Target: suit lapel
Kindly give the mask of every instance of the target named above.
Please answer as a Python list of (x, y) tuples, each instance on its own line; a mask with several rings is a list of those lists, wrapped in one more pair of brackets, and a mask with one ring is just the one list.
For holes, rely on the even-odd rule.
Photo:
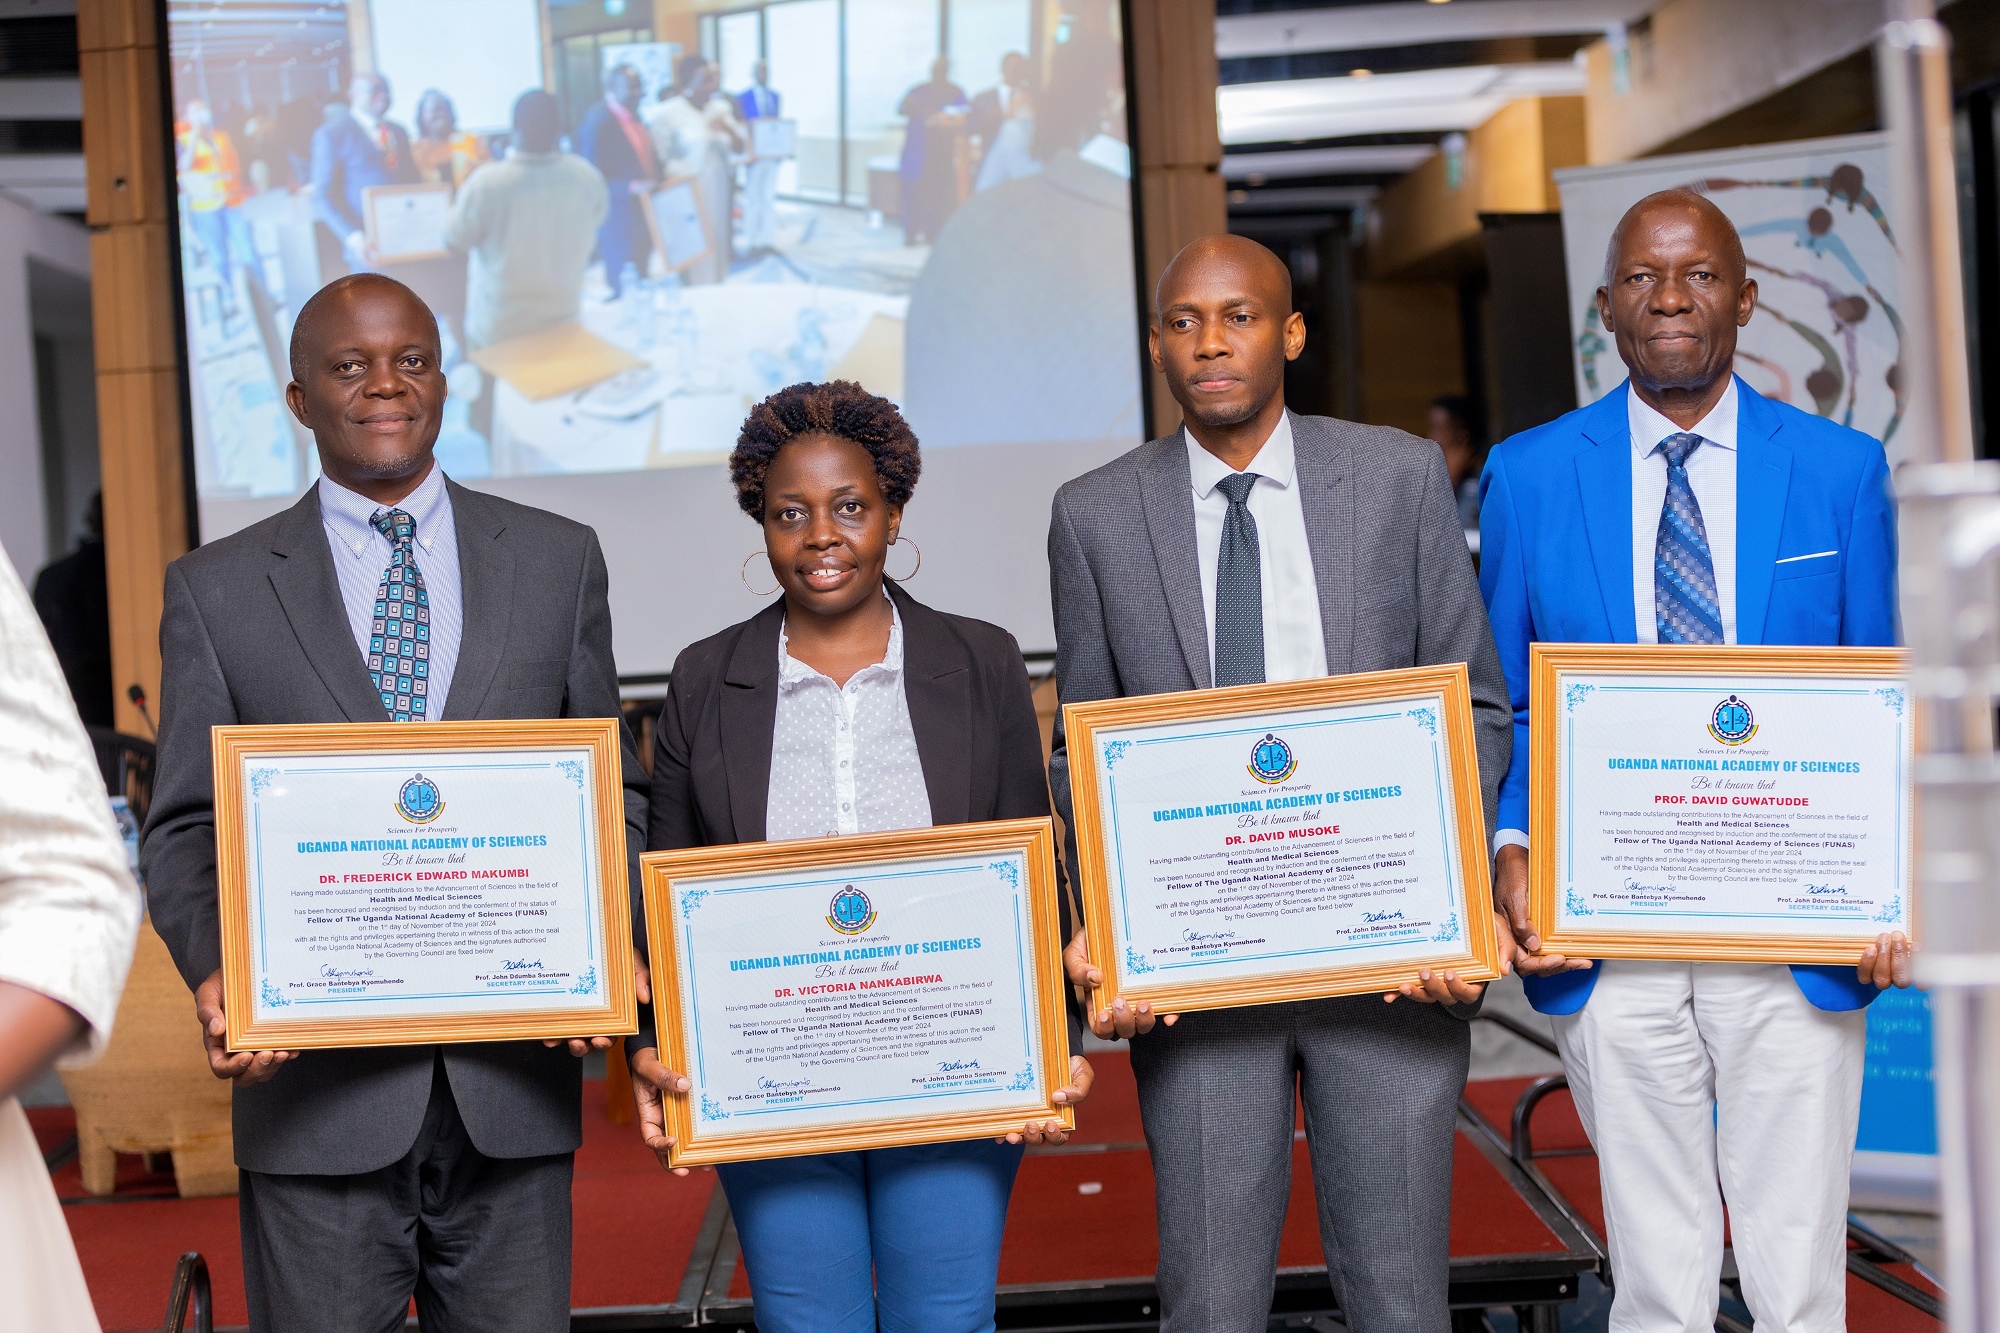
[(1737, 640), (1740, 644), (1762, 644), (1788, 490), (1792, 456), (1779, 440), (1780, 418), (1764, 399), (1739, 379), (1736, 530)]
[(348, 722), (380, 722), (388, 720), (379, 694), (369, 676), (341, 596), (322, 519), (316, 484), (287, 512), (271, 548), (278, 559), (272, 566), (270, 578), (289, 625), (307, 658)]
[(1575, 455), (1575, 465), (1586, 531), (1612, 641), (1626, 644), (1637, 642), (1634, 591), (1631, 439), (1625, 394), (1630, 390), (1622, 387), (1592, 405), (1583, 423), (1583, 433), (1592, 445)]
[(1191, 678), (1198, 689), (1211, 685), (1207, 626), (1201, 587), (1190, 474), (1183, 437), (1179, 432), (1149, 446), (1139, 468), (1142, 508), (1177, 638)]
[(1354, 489), (1346, 444), (1320, 420), (1292, 415), (1296, 479), (1312, 561), (1329, 674), (1340, 675), (1351, 670), (1354, 623)]
[(970, 769), (966, 754), (972, 731), (971, 664), (963, 646), (941, 615), (918, 602), (893, 582), (888, 585), (902, 619), (905, 695), (935, 826), (963, 823), (970, 819)]
[(467, 490), (446, 479), (459, 551), (463, 620), (461, 643), (442, 717), (445, 721), (479, 719), (508, 641), (514, 592), (515, 556), (503, 537), (505, 523), (478, 493)]
[(758, 842), (766, 839), (771, 762), (778, 691), (778, 640), (783, 618), (783, 599), (778, 599), (749, 622), (738, 639), (727, 666), (720, 703), (720, 738), (727, 778), (733, 842)]

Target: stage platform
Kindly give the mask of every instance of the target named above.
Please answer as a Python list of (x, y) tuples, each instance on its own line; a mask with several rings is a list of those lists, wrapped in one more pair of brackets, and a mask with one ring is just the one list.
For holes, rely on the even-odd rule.
[[(1468, 1087), (1455, 1146), (1451, 1251), (1454, 1328), (1480, 1330), (1489, 1312), (1525, 1333), (1553, 1333), (1584, 1277), (1605, 1272), (1595, 1163), (1565, 1090), (1537, 1090), (1529, 1119), (1528, 1152), (1516, 1161), (1512, 1120), (1517, 1103), (1538, 1079), (1477, 1081)], [(1064, 1147), (1031, 1151), (1022, 1168), (1009, 1216), (1000, 1278), (999, 1323), (1002, 1329), (1077, 1330), (1147, 1329), (1157, 1325), (1153, 1183), (1129, 1067), (1121, 1053), (1098, 1052), (1096, 1095), (1080, 1109), (1081, 1131)], [(662, 1172), (630, 1128), (608, 1122), (601, 1080), (585, 1084), (585, 1131), (576, 1171), (572, 1329), (601, 1330), (753, 1325), (748, 1283), (725, 1202), (711, 1170), (680, 1178)], [(103, 1326), (113, 1332), (160, 1328), (175, 1261), (185, 1251), (201, 1251), (213, 1277), (217, 1327), (241, 1327), (245, 1317), (235, 1199), (178, 1200), (170, 1175), (149, 1173), (140, 1158), (121, 1158), (117, 1192), (101, 1199), (85, 1194), (74, 1161), (62, 1162), (53, 1174)], [(1283, 1234), (1273, 1328), (1338, 1328), (1336, 1307), (1322, 1264), (1310, 1174), (1302, 1134), (1296, 1142), (1291, 1198)], [(1877, 1333), (1942, 1333), (1942, 1324), (1890, 1293), (1877, 1278), (1849, 1276), (1850, 1329)], [(1901, 1255), (1856, 1243), (1860, 1264), (1927, 1297), (1936, 1291)], [(72, 1127), (66, 1108), (29, 1112), (45, 1150), (58, 1154)]]

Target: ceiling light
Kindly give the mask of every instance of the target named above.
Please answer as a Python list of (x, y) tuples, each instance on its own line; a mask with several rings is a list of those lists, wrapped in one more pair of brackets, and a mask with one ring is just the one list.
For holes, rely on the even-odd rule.
[(1350, 77), (1360, 79), (1364, 79), (1373, 77), (1373, 70), (1365, 68), (1358, 68), (1350, 71)]

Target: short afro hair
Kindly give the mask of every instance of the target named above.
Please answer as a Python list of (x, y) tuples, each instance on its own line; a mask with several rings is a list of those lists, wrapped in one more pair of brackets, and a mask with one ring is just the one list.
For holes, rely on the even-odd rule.
[(899, 508), (910, 500), (921, 471), (918, 440), (894, 404), (850, 381), (836, 380), (820, 384), (801, 382), (778, 391), (752, 409), (728, 462), (740, 507), (752, 518), (762, 522), (765, 500), (764, 485), (770, 464), (787, 442), (806, 437), (829, 436), (859, 445), (871, 455), (884, 499)]

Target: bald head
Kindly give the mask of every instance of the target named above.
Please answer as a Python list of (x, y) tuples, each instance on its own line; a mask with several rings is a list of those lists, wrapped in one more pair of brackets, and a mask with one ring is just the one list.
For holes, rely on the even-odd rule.
[(1655, 223), (1661, 220), (1678, 220), (1707, 232), (1720, 248), (1735, 259), (1734, 275), (1739, 279), (1747, 273), (1747, 262), (1739, 235), (1725, 213), (1707, 196), (1689, 188), (1674, 188), (1656, 192), (1643, 198), (1629, 208), (1614, 229), (1607, 246), (1604, 283), (1608, 284), (1618, 267), (1621, 248), (1629, 237), (1648, 235)]
[(1689, 190), (1669, 190), (1647, 196), (1628, 210), (1615, 229), (1608, 249), (1605, 282), (1597, 292), (1599, 317), (1628, 369), (1633, 392), (1684, 430), (1692, 430), (1726, 392), (1737, 344), (1737, 332), (1754, 314), (1757, 287), (1749, 278), (1741, 239), (1725, 214), (1709, 198)]
[(294, 380), (304, 380), (325, 349), (323, 345), (329, 337), (338, 338), (342, 323), (351, 322), (358, 305), (387, 302), (418, 325), (428, 328), (429, 346), (435, 358), (440, 342), (435, 316), (417, 295), (402, 283), (381, 274), (363, 272), (345, 275), (322, 287), (305, 302), (294, 321), (289, 348), (289, 366)]
[(1292, 313), (1291, 277), (1287, 266), (1269, 248), (1244, 237), (1224, 234), (1200, 238), (1183, 247), (1162, 272), (1156, 285), (1154, 306), (1156, 323), (1172, 300), (1171, 292), (1192, 279), (1205, 283), (1224, 275), (1247, 291), (1253, 291), (1281, 316)]
[(429, 473), (446, 393), (436, 320), (424, 303), (405, 285), (378, 274), (360, 273), (337, 279), (313, 295), (298, 312), (289, 351), (293, 380), (286, 388), (286, 401), (299, 422), (314, 435), (324, 473), (338, 484), (387, 505), (401, 499)]
[(1292, 310), (1290, 274), (1273, 252), (1246, 238), (1223, 235), (1196, 240), (1176, 255), (1159, 279), (1150, 343), (1154, 365), (1163, 373), (1197, 443), (1239, 471), (1250, 463), (1283, 416), (1284, 367), (1304, 349), (1305, 320)]

